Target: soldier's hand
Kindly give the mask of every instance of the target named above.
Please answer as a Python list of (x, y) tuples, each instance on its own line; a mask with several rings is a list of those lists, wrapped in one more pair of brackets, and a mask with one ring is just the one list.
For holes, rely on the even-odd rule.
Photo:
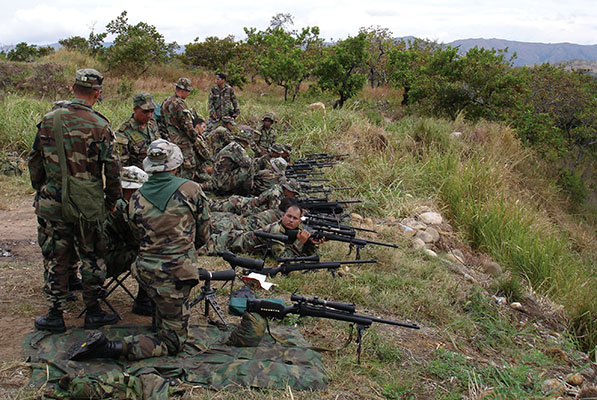
[(303, 229), (300, 229), (297, 234), (297, 240), (299, 241), (303, 244), (305, 244), (309, 239), (311, 235), (309, 232)]
[(236, 113), (231, 116), (235, 119), (237, 118), (239, 114), (237, 113)]

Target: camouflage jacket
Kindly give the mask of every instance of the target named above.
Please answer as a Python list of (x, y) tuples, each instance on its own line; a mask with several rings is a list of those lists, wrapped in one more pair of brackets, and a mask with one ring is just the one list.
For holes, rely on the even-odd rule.
[(133, 194), (129, 203), (129, 219), (140, 241), (140, 249), (137, 261), (137, 266), (154, 275), (157, 283), (161, 281), (177, 282), (182, 281), (192, 281), (196, 283), (198, 279), (196, 248), (206, 243), (209, 237), (210, 213), (208, 201), (199, 185), (191, 181), (186, 181), (171, 195), (163, 212), (138, 191)]
[(233, 133), (229, 131), (226, 127), (220, 126), (208, 133), (206, 141), (212, 154), (216, 155), (227, 145), (234, 140)]
[(116, 276), (128, 269), (137, 257), (139, 250), (139, 242), (137, 237), (132, 230), (128, 217), (128, 203), (123, 199), (119, 199), (116, 204), (116, 210), (108, 214), (104, 223), (104, 236), (107, 250), (105, 260), (108, 277)]
[(273, 187), (256, 197), (246, 197), (235, 195), (229, 197), (228, 199), (212, 202), (211, 209), (214, 211), (228, 212), (246, 216), (270, 209), (276, 209), (279, 207), (281, 200), (285, 197), (283, 189), (280, 185), (274, 185)]
[[(104, 181), (104, 190), (106, 207), (112, 210), (117, 200), (121, 197), (120, 172), (119, 162), (112, 156), (114, 137), (108, 120), (103, 116), (95, 111), (80, 98), (76, 98), (62, 109), (67, 110), (61, 117), (61, 124), (64, 141), (67, 171), (69, 175), (82, 179)], [(52, 220), (62, 220), (62, 208), (61, 204), (62, 186), (62, 176), (53, 129), (54, 110), (44, 116), (42, 120), (38, 125), (38, 130), (28, 160), (31, 183), (36, 192), (36, 214), (41, 217)]]
[(195, 130), (192, 123), (192, 113), (187, 107), (183, 99), (175, 95), (173, 95), (164, 100), (161, 106), (161, 117), (168, 133), (169, 140), (179, 146), (184, 156), (184, 167), (188, 169), (195, 169), (198, 164), (210, 159), (211, 155), (204, 140)]
[[(309, 241), (304, 244), (297, 240), (290, 244), (286, 244), (278, 241), (272, 240), (270, 249), (271, 249), (272, 256), (276, 258), (285, 257), (308, 256), (316, 253), (316, 246)], [(286, 235), (288, 230), (282, 225), (281, 220), (264, 227), (261, 230), (269, 233)], [(257, 238), (257, 242), (265, 243), (265, 239)], [(301, 224), (297, 229), (306, 229)]]
[(139, 125), (132, 116), (121, 125), (116, 133), (115, 150), (120, 162), (121, 166), (136, 166), (143, 169), (143, 160), (146, 156), (148, 146), (153, 141), (160, 138), (156, 121), (152, 118), (142, 130)]
[(238, 103), (234, 90), (230, 85), (227, 84), (222, 88), (216, 85), (211, 88), (208, 100), (208, 106), (210, 118), (213, 114), (217, 116), (216, 120), (221, 120), (225, 116), (232, 116), (235, 114), (240, 114)]
[(242, 145), (233, 140), (219, 152), (216, 157), (214, 163), (213, 183), (216, 190), (223, 194), (237, 193), (238, 194), (248, 194), (252, 183), (253, 175), (253, 170), (252, 159), (248, 154)]
[(269, 152), (269, 148), (275, 143), (276, 134), (275, 130), (272, 126), (267, 130), (263, 125), (259, 131), (260, 132), (254, 131), (254, 142), (255, 150), (257, 154), (265, 154)]

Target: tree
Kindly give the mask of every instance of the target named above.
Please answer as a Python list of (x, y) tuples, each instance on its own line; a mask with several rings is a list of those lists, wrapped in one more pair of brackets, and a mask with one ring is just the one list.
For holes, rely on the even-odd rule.
[(109, 69), (119, 69), (125, 71), (129, 71), (136, 75), (141, 75), (153, 64), (162, 64), (170, 60), (178, 46), (174, 41), (174, 43), (166, 44), (163, 36), (157, 31), (155, 27), (144, 22), (140, 22), (135, 25), (128, 24), (127, 12), (123, 11), (120, 16), (110, 22), (106, 27), (108, 33), (116, 35), (112, 45), (105, 50), (105, 55)]
[(185, 52), (182, 58), (183, 62), (192, 66), (199, 66), (204, 67), (212, 71), (220, 70), (225, 71), (227, 63), (233, 60), (236, 56), (238, 44), (235, 40), (233, 34), (221, 39), (215, 36), (207, 37), (204, 42), (199, 42), (197, 37), (193, 43), (186, 44), (185, 48)]
[(342, 108), (346, 100), (354, 96), (361, 90), (365, 83), (366, 75), (358, 72), (359, 69), (365, 61), (367, 56), (366, 49), (366, 35), (360, 32), (357, 36), (348, 38), (335, 44), (333, 47), (327, 49), (327, 53), (320, 64), (315, 68), (315, 74), (318, 78), (318, 85), (322, 90), (329, 91), (339, 96), (339, 99), (334, 103), (334, 108)]
[(365, 61), (368, 70), (368, 74), (367, 78), (371, 88), (383, 86), (388, 84), (390, 75), (389, 62), (389, 55), (391, 50), (395, 45), (392, 32), (387, 29), (379, 26), (375, 27), (372, 26), (368, 28), (360, 28), (359, 32), (366, 34), (367, 47), (366, 45), (367, 57)]
[(12, 49), (6, 54), (6, 59), (11, 61), (28, 62), (32, 62), (39, 58), (50, 54), (54, 52), (53, 48), (49, 46), (45, 46), (39, 47), (35, 45), (29, 45), (25, 42), (20, 42)]
[(85, 52), (89, 52), (89, 44), (88, 40), (80, 36), (73, 36), (68, 38), (59, 40), (59, 44), (63, 47), (67, 49), (72, 51)]

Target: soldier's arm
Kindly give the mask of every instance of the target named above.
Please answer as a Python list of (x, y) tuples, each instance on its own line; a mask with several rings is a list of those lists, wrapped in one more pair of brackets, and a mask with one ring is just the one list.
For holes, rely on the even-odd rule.
[(230, 99), (233, 105), (233, 111), (235, 119), (240, 113), (240, 110), (238, 104), (237, 98), (235, 94), (234, 90), (231, 86), (230, 89)]
[(38, 127), (38, 131), (35, 138), (33, 145), (28, 157), (28, 167), (30, 175), (30, 179), (32, 187), (38, 192), (46, 181), (46, 172), (43, 163), (43, 153), (41, 149), (39, 144), (40, 140), (39, 133), (39, 124)]
[(120, 169), (120, 164), (113, 154), (113, 144), (114, 136), (109, 126), (106, 126), (102, 141), (100, 143), (100, 159), (103, 164), (105, 183), (104, 191), (106, 198), (106, 205), (109, 210), (113, 210), (116, 204), (116, 202), (121, 196)]
[(118, 159), (121, 166), (125, 166), (129, 165), (130, 153), (129, 146), (129, 140), (125, 133), (120, 130), (116, 133), (114, 149), (114, 158)]
[(208, 243), (208, 241), (211, 234), (210, 228), (210, 224), (211, 214), (209, 206), (209, 202), (207, 198), (203, 192), (200, 189), (197, 198), (196, 227), (195, 246), (196, 249)]

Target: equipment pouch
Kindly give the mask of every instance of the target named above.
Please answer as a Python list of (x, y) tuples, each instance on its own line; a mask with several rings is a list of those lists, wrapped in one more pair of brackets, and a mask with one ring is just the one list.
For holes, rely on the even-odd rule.
[(72, 176), (66, 176), (66, 184), (62, 189), (62, 214), (65, 221), (70, 223), (74, 223), (81, 220), (93, 222), (103, 222), (106, 214), (105, 210), (103, 186), (101, 181), (95, 179), (89, 180), (80, 179)]

